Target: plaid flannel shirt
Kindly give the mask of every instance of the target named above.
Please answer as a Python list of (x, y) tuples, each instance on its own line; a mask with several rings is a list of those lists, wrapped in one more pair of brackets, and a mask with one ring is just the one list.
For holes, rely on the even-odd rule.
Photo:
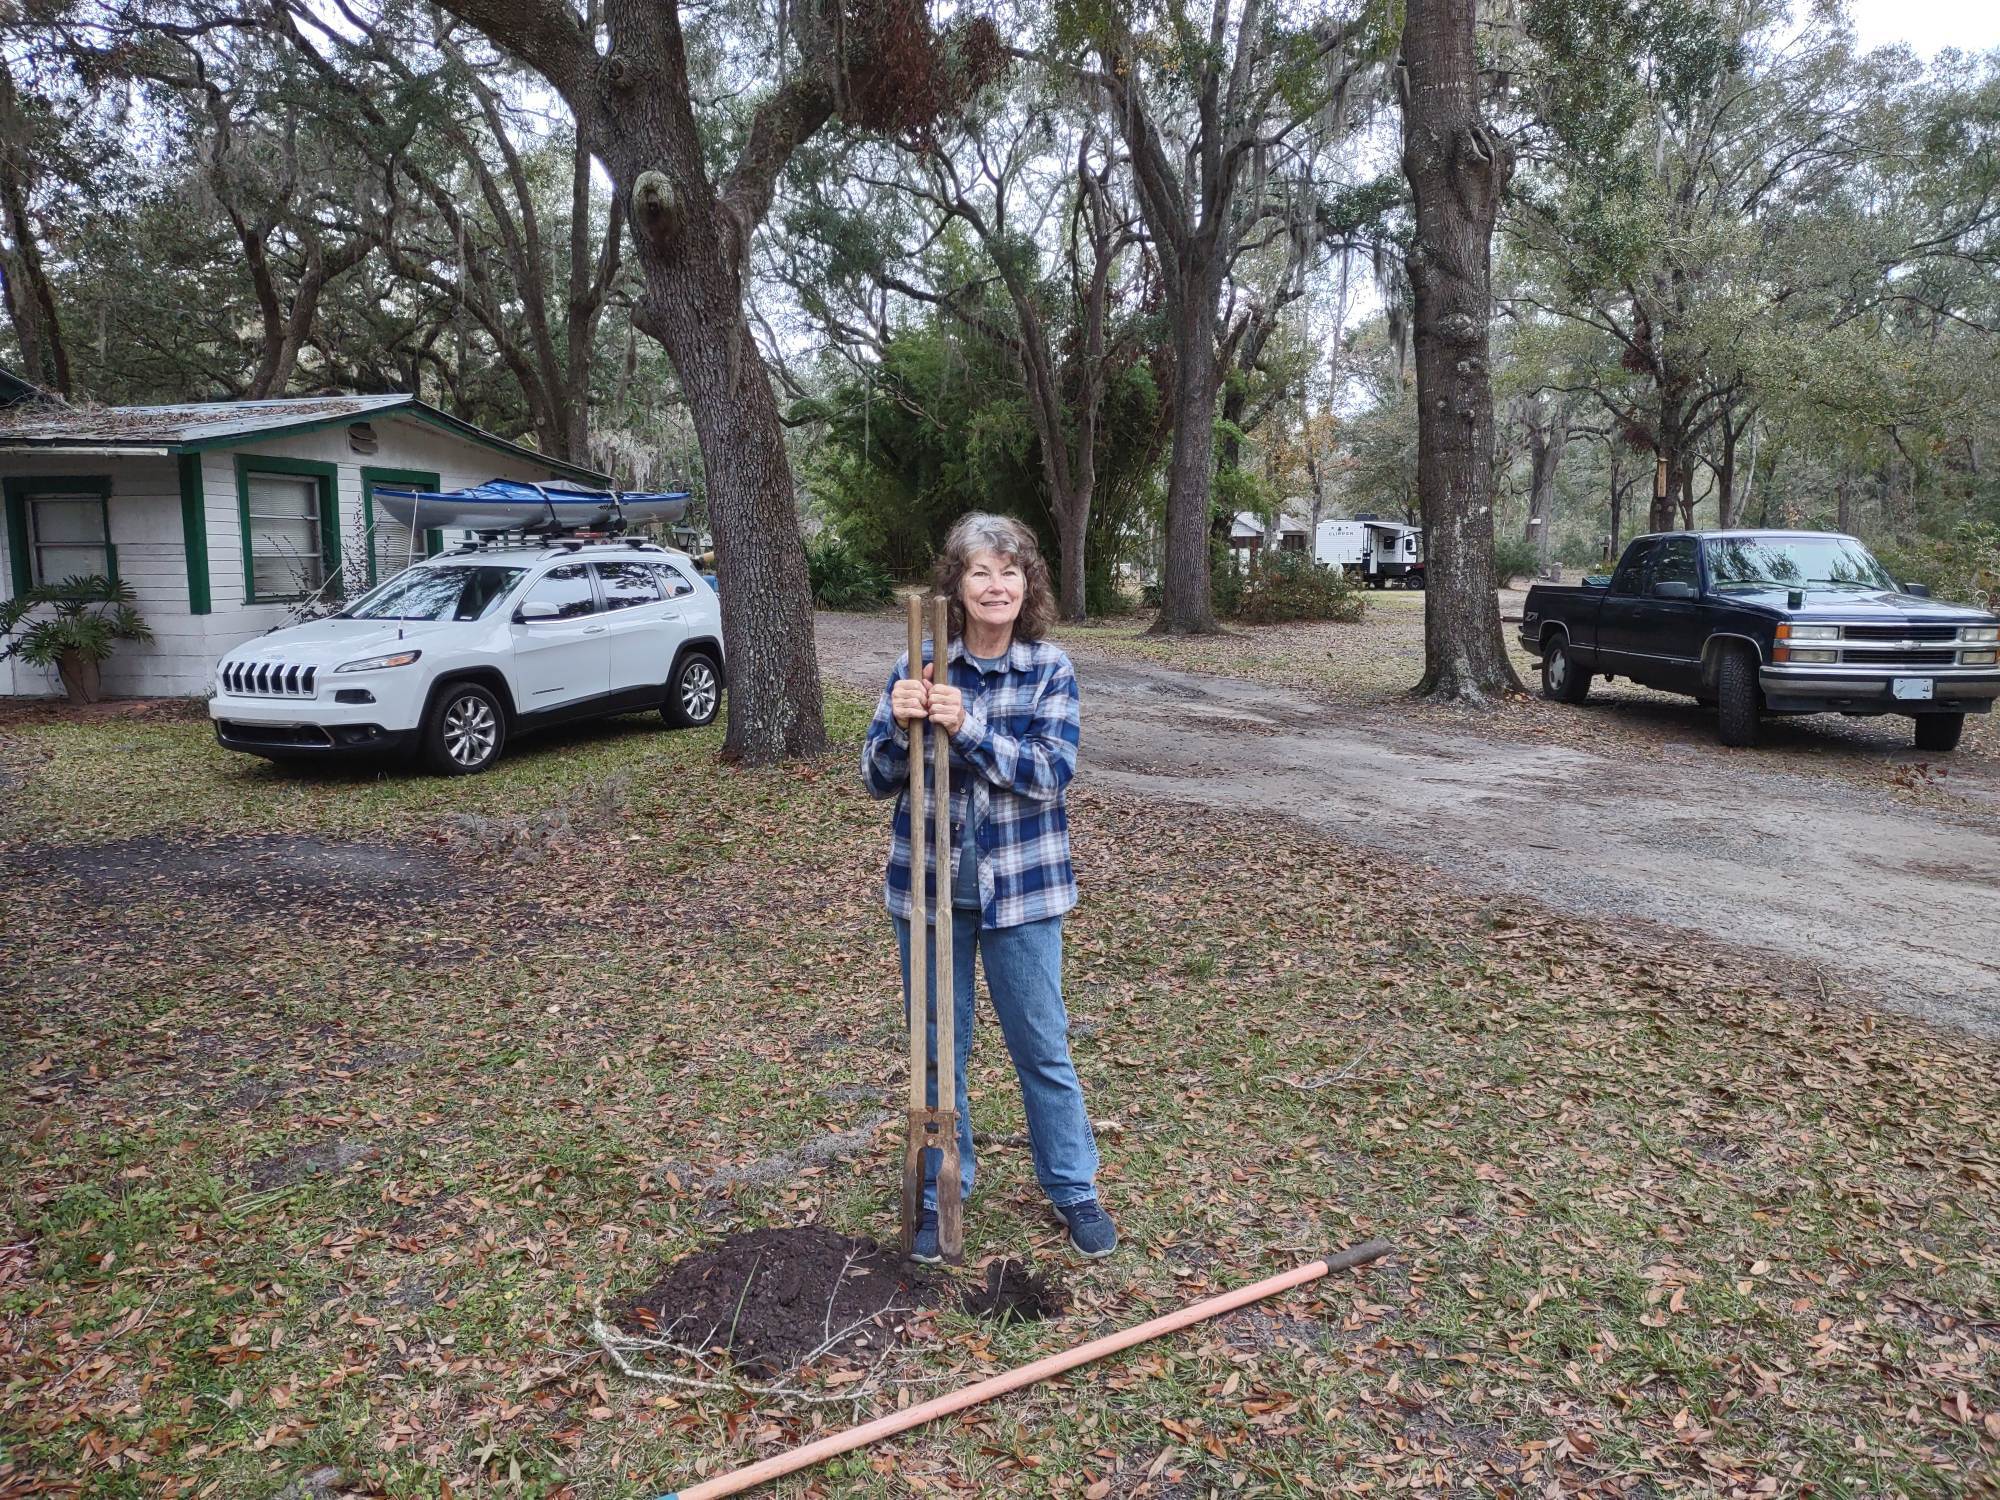
[[(1047, 642), (1014, 640), (1000, 668), (984, 673), (967, 660), (961, 639), (952, 639), (946, 653), (948, 680), (964, 694), (965, 721), (951, 741), (955, 773), (949, 798), (955, 846), (968, 828), (975, 830), (982, 928), (1003, 928), (1041, 920), (1067, 912), (1079, 899), (1069, 848), (1064, 790), (1075, 774), (1080, 732), (1080, 695), (1072, 663), (1060, 648)], [(907, 653), (903, 654), (881, 696), (862, 749), (862, 777), (871, 797), (896, 797), (884, 902), (891, 913), (908, 921), (912, 911), (908, 777), (909, 737), (890, 712), (891, 689), (907, 672)], [(937, 882), (935, 840), (927, 836), (925, 878), (933, 912), (951, 899), (952, 874)], [(935, 767), (927, 762), (924, 775), (927, 819)]]

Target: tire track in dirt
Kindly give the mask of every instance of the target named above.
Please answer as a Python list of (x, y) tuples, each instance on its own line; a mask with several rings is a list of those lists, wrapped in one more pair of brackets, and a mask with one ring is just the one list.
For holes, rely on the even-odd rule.
[[(1103, 786), (1140, 795), (1292, 816), (1340, 838), (1488, 892), (1525, 896), (1574, 914), (1672, 927), (1729, 948), (1811, 968), (1832, 993), (2000, 1036), (2000, 917), (1991, 895), (2000, 878), (2000, 836), (1865, 789), (1693, 758), (1664, 769), (1619, 758), (1615, 744), (1600, 752), (1455, 732), (1379, 710), (1341, 710), (1252, 682), (1115, 659), (1087, 646), (1069, 646), (1085, 696), (1082, 775)], [(900, 649), (896, 622), (882, 616), (820, 614), (816, 623), (823, 670), (843, 684), (872, 696), (886, 679)]]

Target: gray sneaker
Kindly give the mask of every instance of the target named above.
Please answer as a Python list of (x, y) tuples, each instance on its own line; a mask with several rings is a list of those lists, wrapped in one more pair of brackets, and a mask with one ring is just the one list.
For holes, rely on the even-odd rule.
[(1113, 1222), (1094, 1197), (1071, 1205), (1057, 1207), (1068, 1228), (1069, 1246), (1074, 1253), (1086, 1259), (1102, 1259), (1112, 1254), (1118, 1246), (1118, 1236)]
[(943, 1260), (939, 1235), (937, 1210), (926, 1207), (922, 1211), (910, 1255), (911, 1259), (924, 1264), (939, 1264)]

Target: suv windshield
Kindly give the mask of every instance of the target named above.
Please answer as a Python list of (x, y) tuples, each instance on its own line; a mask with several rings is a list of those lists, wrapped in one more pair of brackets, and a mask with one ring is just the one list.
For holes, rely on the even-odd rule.
[(343, 614), (348, 618), (375, 620), (470, 621), (481, 618), (509, 593), (524, 574), (526, 568), (482, 565), (421, 567), (408, 570), (360, 600)]
[(1710, 585), (1717, 590), (1778, 587), (1787, 588), (1893, 590), (1897, 587), (1865, 547), (1850, 537), (1826, 536), (1709, 538), (1705, 543)]

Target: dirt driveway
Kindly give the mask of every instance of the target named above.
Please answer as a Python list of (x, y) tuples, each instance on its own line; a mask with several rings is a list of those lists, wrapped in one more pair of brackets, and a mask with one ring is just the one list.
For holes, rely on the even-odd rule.
[[(2000, 1034), (2000, 838), (1991, 819), (1955, 816), (1861, 785), (1730, 761), (1693, 737), (1665, 757), (1636, 763), (1612, 742), (1597, 750), (1484, 736), (1380, 709), (1342, 707), (1237, 678), (1184, 672), (1069, 642), (1085, 698), (1083, 776), (1154, 797), (1289, 814), (1347, 840), (1446, 874), (1478, 891), (1524, 897), (1609, 922), (1662, 924), (1815, 971), (1829, 996), (1859, 998), (1990, 1034)], [(833, 678), (873, 696), (895, 661), (899, 631), (890, 616), (818, 615), (821, 663)]]

